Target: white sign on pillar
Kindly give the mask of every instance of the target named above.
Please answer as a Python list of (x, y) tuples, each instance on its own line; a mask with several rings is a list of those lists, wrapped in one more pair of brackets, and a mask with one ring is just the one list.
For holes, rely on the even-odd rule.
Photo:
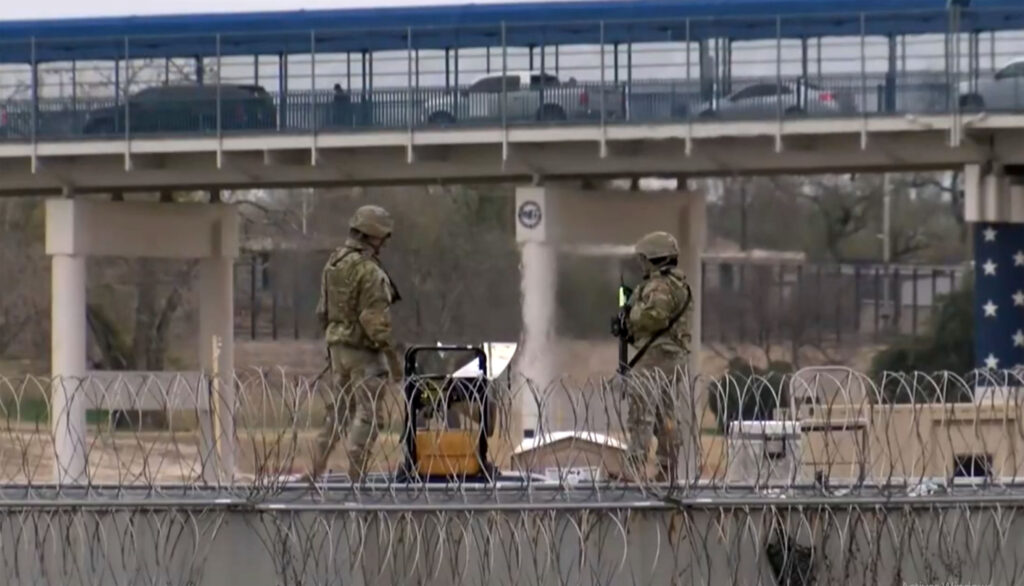
[(547, 242), (549, 217), (547, 206), (546, 189), (542, 187), (521, 187), (516, 190), (516, 232), (517, 242)]

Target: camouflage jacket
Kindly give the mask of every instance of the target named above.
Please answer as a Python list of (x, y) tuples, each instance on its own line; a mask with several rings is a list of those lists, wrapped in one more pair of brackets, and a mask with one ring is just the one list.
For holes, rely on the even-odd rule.
[[(672, 268), (650, 273), (632, 294), (629, 304), (629, 330), (633, 338), (633, 343), (636, 348), (642, 347), (649, 338), (668, 325), (673, 316), (681, 310), (691, 294), (682, 271), (677, 268)], [(651, 345), (651, 349), (662, 349), (690, 352), (690, 324), (692, 320), (693, 304), (692, 299), (684, 314), (675, 323), (671, 329), (663, 334)]]
[(342, 344), (353, 347), (375, 350), (389, 350), (393, 345), (390, 307), (396, 299), (392, 282), (369, 247), (352, 239), (348, 239), (343, 247), (333, 252), (324, 267), (321, 278), (321, 294), (316, 311), (318, 319), (325, 332), (327, 344)]

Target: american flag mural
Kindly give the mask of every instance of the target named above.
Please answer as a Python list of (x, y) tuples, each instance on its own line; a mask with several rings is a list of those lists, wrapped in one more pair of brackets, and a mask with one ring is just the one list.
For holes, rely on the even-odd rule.
[(1024, 224), (996, 223), (980, 223), (975, 225), (974, 240), (974, 259), (975, 365), (977, 369), (1000, 370), (1024, 368)]

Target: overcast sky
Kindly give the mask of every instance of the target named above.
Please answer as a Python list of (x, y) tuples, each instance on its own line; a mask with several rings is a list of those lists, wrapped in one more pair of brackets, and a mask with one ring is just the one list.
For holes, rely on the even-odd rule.
[(4, 0), (0, 9), (0, 20), (43, 19), (78, 17), (194, 13), (297, 10), (308, 9), (334, 9), (357, 7), (484, 3), (497, 3), (518, 2), (523, 0), (174, 0), (168, 1), (136, 0), (34, 0), (27, 2)]

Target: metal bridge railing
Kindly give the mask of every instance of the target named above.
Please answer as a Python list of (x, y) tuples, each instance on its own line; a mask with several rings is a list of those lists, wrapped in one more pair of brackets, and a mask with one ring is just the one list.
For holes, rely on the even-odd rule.
[[(13, 141), (282, 133), (309, 133), (542, 124), (613, 124), (743, 119), (782, 120), (794, 117), (879, 116), (946, 113), (954, 118), (965, 112), (1019, 112), (1024, 106), (1024, 65), (1019, 64), (1022, 33), (1012, 9), (908, 12), (707, 19), (588, 22), (558, 26), (561, 36), (546, 37), (542, 25), (469, 26), (455, 32), (456, 45), (440, 51), (429, 44), (449, 29), (381, 31), (382, 44), (401, 36), (407, 43), (378, 50), (352, 49), (350, 33), (314, 30), (287, 40), (288, 52), (249, 56), (241, 48), (265, 40), (256, 35), (220, 35), (191, 39), (191, 51), (176, 46), (174, 38), (116, 38), (83, 49), (103, 53), (99, 60), (74, 59), (75, 38), (0, 42), (0, 55), (25, 62), (0, 65), (0, 140)], [(822, 30), (821, 19), (828, 19), (826, 37), (807, 34)]]
[[(989, 97), (948, 87), (940, 80), (898, 80), (892, 87), (875, 80), (866, 84), (851, 76), (829, 76), (805, 83), (800, 77), (787, 76), (779, 85), (772, 77), (743, 81), (741, 90), (729, 95), (703, 99), (698, 82), (681, 79), (636, 80), (631, 84), (590, 82), (509, 96), (475, 92), (468, 89), (421, 88), (412, 92), (404, 88), (378, 89), (336, 100), (329, 92), (289, 92), (282, 102), (280, 94), (268, 94), (265, 103), (226, 100), (219, 104), (195, 99), (167, 100), (125, 108), (111, 106), (108, 98), (51, 99), (39, 103), (34, 140), (149, 138), (213, 135), (236, 136), (271, 133), (344, 133), (387, 130), (495, 127), (542, 124), (546, 125), (711, 122), (735, 120), (766, 120), (951, 113), (960, 109), (998, 113), (1024, 112), (1024, 82), (1007, 86), (1003, 95)], [(0, 141), (32, 141), (32, 101), (12, 99), (0, 104)], [(603, 109), (599, 96), (605, 94)]]

